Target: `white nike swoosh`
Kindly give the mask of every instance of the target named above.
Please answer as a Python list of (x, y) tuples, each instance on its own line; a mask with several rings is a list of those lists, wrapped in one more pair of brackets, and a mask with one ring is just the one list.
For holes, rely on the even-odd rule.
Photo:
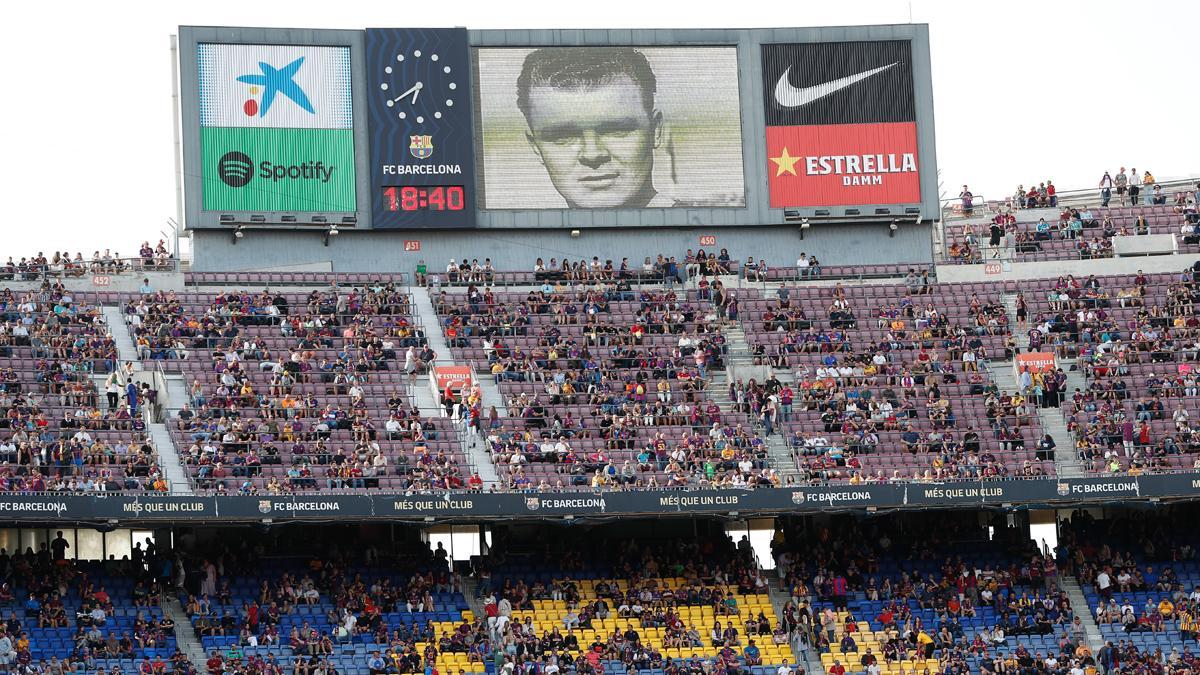
[(778, 81), (775, 88), (775, 99), (782, 107), (793, 108), (803, 106), (897, 65), (898, 62), (889, 65), (837, 79), (828, 82), (803, 88), (798, 88), (791, 85), (788, 78), (790, 67), (786, 70)]

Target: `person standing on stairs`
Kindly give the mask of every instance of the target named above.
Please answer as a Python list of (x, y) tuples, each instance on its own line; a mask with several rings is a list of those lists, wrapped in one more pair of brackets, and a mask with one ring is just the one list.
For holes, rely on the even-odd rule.
[(121, 389), (117, 373), (114, 371), (108, 375), (105, 381), (105, 390), (109, 411), (114, 410), (118, 407)]
[(138, 412), (139, 396), (138, 387), (132, 378), (127, 380), (126, 389), (126, 397), (129, 410), (131, 416), (136, 416)]

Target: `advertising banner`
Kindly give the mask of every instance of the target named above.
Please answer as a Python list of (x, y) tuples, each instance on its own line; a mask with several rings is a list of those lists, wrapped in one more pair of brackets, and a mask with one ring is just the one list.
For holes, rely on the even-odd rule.
[(1014, 361), (1014, 367), (1018, 374), (1025, 371), (1038, 372), (1042, 372), (1056, 369), (1056, 361), (1055, 354), (1051, 352), (1027, 352), (1016, 354)]
[(350, 48), (329, 46), (257, 45), (198, 43), (197, 62), (202, 178), (203, 210), (286, 212), (355, 211), (355, 177)]
[(203, 163), (208, 171), (204, 177), (204, 201), (206, 209), (238, 211), (355, 211), (354, 139), (352, 130), (244, 128), (201, 128)]
[(1017, 480), (887, 483), (860, 485), (813, 485), (752, 489), (670, 489), (635, 491), (512, 492), (502, 493), (455, 491), (357, 494), (174, 496), (113, 494), (0, 494), (0, 516), (11, 522), (205, 522), (364, 521), (374, 519), (481, 521), (557, 518), (605, 519), (638, 516), (747, 516), (831, 512), (852, 512), (950, 508), (1061, 508), (1198, 498), (1200, 494), (1200, 473), (1182, 473)]
[(449, 386), (456, 392), (470, 386), (473, 381), (473, 372), (471, 366), (435, 366), (430, 374), (430, 379), (435, 395), (440, 394)]
[(770, 203), (771, 208), (879, 204), (914, 204), (920, 202), (918, 152), (911, 43), (904, 40), (887, 41), (786, 44), (762, 45), (763, 80)]

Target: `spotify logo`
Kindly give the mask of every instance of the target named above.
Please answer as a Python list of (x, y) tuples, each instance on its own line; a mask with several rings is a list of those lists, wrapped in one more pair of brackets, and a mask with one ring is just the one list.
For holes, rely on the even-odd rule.
[(249, 183), (253, 176), (253, 161), (245, 154), (238, 151), (231, 151), (222, 156), (218, 162), (218, 174), (223, 182), (230, 187), (239, 188)]

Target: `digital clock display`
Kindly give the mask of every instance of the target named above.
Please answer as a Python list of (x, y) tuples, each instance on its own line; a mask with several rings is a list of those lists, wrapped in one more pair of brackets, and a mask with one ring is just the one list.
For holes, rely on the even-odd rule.
[(371, 228), (405, 230), (474, 228), (476, 224), (473, 96), (469, 80), (472, 66), (468, 32), (465, 28), (374, 28), (365, 30), (365, 72), (369, 82), (367, 102), (371, 172)]
[(462, 211), (465, 207), (465, 186), (457, 185), (455, 186), (388, 186), (383, 188), (383, 200), (385, 209), (390, 212), (439, 211)]

